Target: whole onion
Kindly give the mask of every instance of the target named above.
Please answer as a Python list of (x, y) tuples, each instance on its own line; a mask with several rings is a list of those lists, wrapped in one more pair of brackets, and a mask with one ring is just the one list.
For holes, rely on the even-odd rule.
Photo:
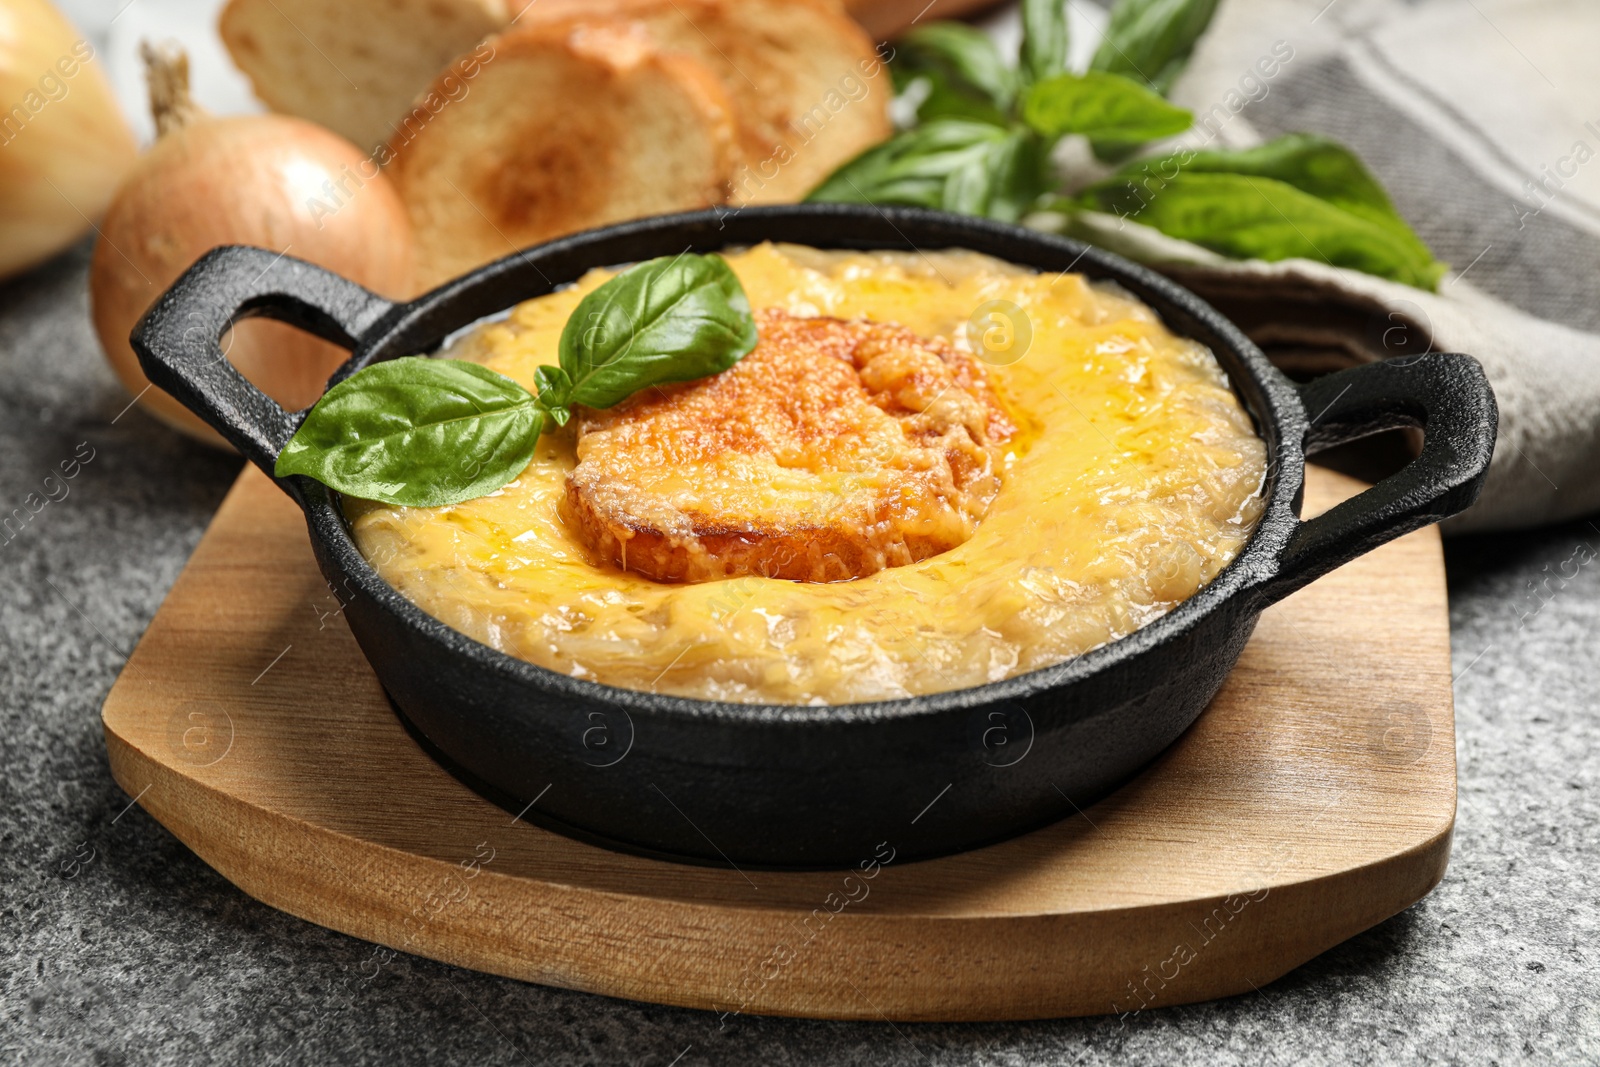
[(103, 210), (136, 155), (136, 145), (95, 59), (94, 48), (45, 0), (0, 0), (0, 280), (43, 261), (80, 239)]
[[(107, 210), (91, 263), (90, 294), (94, 326), (115, 372), (146, 409), (175, 428), (220, 446), (222, 438), (145, 378), (127, 339), (134, 326), (159, 295), (207, 250), (226, 244), (253, 244), (318, 264), (388, 297), (410, 296), (413, 274), (411, 234), (404, 206), (374, 163), (349, 142), (310, 122), (282, 115), (211, 116), (194, 105), (188, 94), (187, 60), (179, 51), (158, 52), (146, 46), (144, 53), (158, 133), (157, 143), (139, 160)], [(223, 342), (228, 358), (259, 388), (291, 411), (306, 407), (319, 396), (329, 375), (349, 355), (345, 350), (280, 323), (255, 318), (235, 325)]]

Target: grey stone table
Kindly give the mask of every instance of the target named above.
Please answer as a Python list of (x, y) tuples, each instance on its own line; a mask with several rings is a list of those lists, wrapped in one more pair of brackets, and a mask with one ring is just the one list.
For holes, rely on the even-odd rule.
[[(1600, 529), (1585, 521), (1526, 535), (1452, 542), (1449, 547), (1461, 796), (1453, 861), (1441, 886), (1420, 904), (1261, 990), (1229, 1001), (1146, 1012), (1125, 1025), (1109, 1018), (998, 1025), (895, 1025), (740, 1018), (720, 1030), (715, 1016), (527, 985), (404, 956), (354, 998), (328, 995), (362, 965), (367, 945), (276, 912), (233, 888), (138, 808), (110, 778), (97, 712), (102, 699), (233, 479), (239, 462), (187, 443), (128, 404), (99, 355), (86, 321), (83, 248), (0, 290), (0, 517), (35, 493), (51, 501), (22, 526), (0, 534), (0, 847), (1, 1063), (702, 1064), (1339, 1063), (1373, 1061), (1600, 1063), (1600, 907), (1596, 907), (1600, 657)], [(74, 478), (45, 485), (45, 478), (76, 456)]]

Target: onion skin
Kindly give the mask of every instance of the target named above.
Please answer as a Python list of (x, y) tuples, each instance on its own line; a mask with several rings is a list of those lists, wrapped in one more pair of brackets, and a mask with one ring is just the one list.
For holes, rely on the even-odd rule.
[[(353, 144), (313, 123), (280, 115), (212, 117), (196, 112), (173, 124), (137, 164), (106, 212), (90, 270), (91, 313), (96, 331), (119, 379), (149, 412), (170, 425), (201, 440), (226, 447), (219, 435), (167, 394), (149, 386), (127, 340), (132, 329), (155, 300), (201, 255), (220, 244), (251, 244), (303, 259), (345, 276), (387, 297), (411, 296), (413, 270), (411, 232), (404, 207), (387, 180)], [(308, 407), (321, 395), (328, 377), (348, 356), (348, 351), (281, 323), (254, 318), (238, 324), (222, 342), (229, 359), (257, 386), (290, 411)]]
[(88, 42), (46, 0), (0, 0), (0, 199), (0, 281), (32, 267), (76, 242), (99, 216), (136, 157), (136, 144)]

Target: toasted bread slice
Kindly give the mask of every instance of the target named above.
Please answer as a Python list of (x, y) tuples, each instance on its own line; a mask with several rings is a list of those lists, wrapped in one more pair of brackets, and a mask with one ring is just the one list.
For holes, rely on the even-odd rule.
[[(694, 60), (657, 51), (639, 24), (598, 22), (572, 27), (526, 23), (485, 42), (494, 52), (473, 80), (470, 92), (434, 111), (422, 107), (402, 123), (390, 145), (386, 170), (406, 205), (415, 231), (420, 284), (433, 285), (479, 265), (557, 236), (621, 220), (726, 202), (735, 155), (733, 119), (722, 86)], [(436, 99), (442, 83), (423, 99)]]
[[(868, 35), (832, 0), (612, 0), (600, 5), (577, 0), (389, 0), (381, 13), (362, 3), (330, 4), (317, 0), (230, 0), (220, 20), (221, 36), (238, 65), (250, 77), (258, 97), (274, 110), (309, 118), (368, 148), (385, 141), (449, 63), (466, 58), (486, 35), (530, 23), (571, 28), (588, 21), (624, 18), (643, 22), (662, 49), (694, 56), (716, 75), (736, 107), (740, 167), (733, 179), (735, 203), (773, 203), (800, 200), (836, 167), (891, 134), (888, 107), (893, 87)], [(474, 75), (457, 72), (458, 88), (444, 96), (470, 90)]]
[(394, 124), (407, 114), (418, 94), (455, 58), (469, 52), (486, 36), (502, 29), (511, 18), (506, 0), (387, 0), (378, 11), (375, 5), (318, 0), (231, 0), (220, 16), (219, 33), (238, 66), (250, 78), (256, 95), (273, 110), (310, 119), (344, 136), (367, 151), (389, 140)]
[(757, 347), (732, 369), (708, 379), (640, 394), (607, 411), (582, 411), (577, 419), (577, 464), (569, 475), (561, 514), (596, 558), (661, 581), (698, 581), (744, 574), (823, 583), (861, 577), (945, 551), (969, 539), (998, 491), (1000, 446), (1016, 432), (974, 359), (941, 340), (927, 340), (898, 325), (820, 317), (803, 318), (770, 308), (759, 315)]
[(915, 24), (961, 18), (999, 6), (1005, 0), (891, 0), (844, 0), (844, 9), (875, 40), (892, 41)]
[[(780, 203), (800, 200), (837, 167), (892, 133), (888, 106), (893, 94), (891, 79), (871, 40), (834, 0), (612, 0), (606, 11), (644, 23), (659, 47), (695, 57), (717, 76), (733, 103), (739, 130), (740, 167), (733, 179), (734, 203)], [(523, 18), (571, 24), (590, 17), (570, 5), (530, 6)]]

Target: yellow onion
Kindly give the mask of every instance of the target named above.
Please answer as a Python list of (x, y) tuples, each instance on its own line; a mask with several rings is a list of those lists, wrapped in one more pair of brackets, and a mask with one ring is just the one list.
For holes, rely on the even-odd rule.
[[(186, 57), (175, 51), (158, 52), (146, 46), (144, 53), (159, 139), (140, 159), (107, 210), (91, 263), (90, 298), (95, 329), (118, 377), (147, 410), (175, 428), (217, 445), (222, 439), (167, 394), (149, 386), (127, 340), (133, 327), (160, 294), (204, 252), (226, 243), (255, 245), (318, 264), (388, 297), (410, 296), (413, 272), (411, 235), (405, 208), (377, 165), (348, 141), (313, 123), (284, 115), (211, 116), (189, 98)], [(320, 395), (330, 374), (348, 355), (343, 349), (280, 323), (254, 318), (237, 324), (223, 341), (228, 358), (260, 389), (291, 410), (306, 407)]]
[(0, 0), (0, 280), (9, 277), (61, 251), (82, 236), (103, 210), (136, 155), (136, 145), (95, 58), (94, 48), (45, 0)]

